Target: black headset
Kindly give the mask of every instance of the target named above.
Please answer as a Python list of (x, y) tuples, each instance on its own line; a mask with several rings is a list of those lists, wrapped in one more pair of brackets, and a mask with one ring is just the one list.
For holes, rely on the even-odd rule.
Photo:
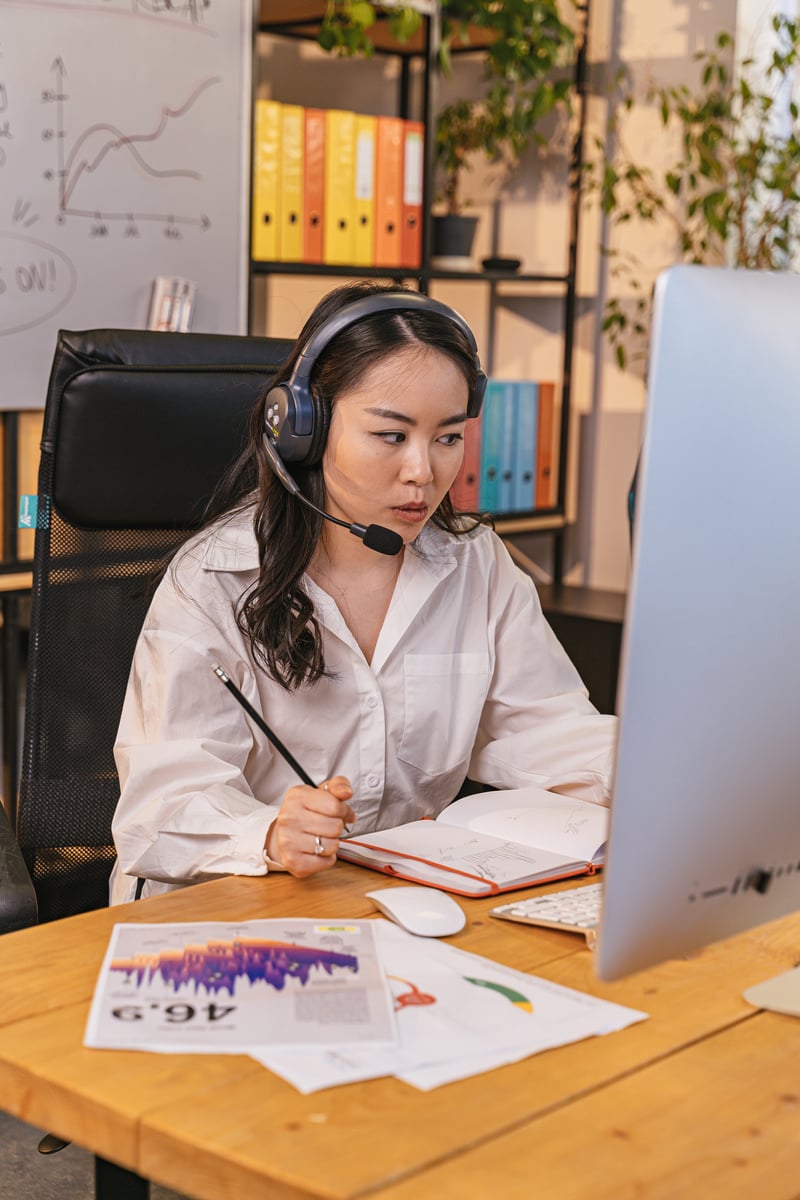
[(328, 432), (331, 406), (329, 401), (315, 399), (310, 392), (310, 377), (317, 360), (329, 343), (348, 327), (381, 311), (431, 312), (445, 317), (460, 329), (465, 336), (475, 357), (476, 385), (468, 398), (467, 417), (477, 417), (480, 413), (487, 380), (479, 361), (476, 340), (466, 321), (452, 308), (421, 293), (399, 290), (368, 295), (348, 303), (320, 326), (301, 349), (289, 379), (273, 384), (266, 398), (266, 438), (282, 460), (306, 466), (314, 465), (321, 460)]

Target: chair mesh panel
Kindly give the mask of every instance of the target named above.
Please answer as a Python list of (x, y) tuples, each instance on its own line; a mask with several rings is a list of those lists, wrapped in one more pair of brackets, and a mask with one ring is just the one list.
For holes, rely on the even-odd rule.
[(187, 530), (76, 530), (51, 509), (48, 528), (37, 529), (24, 741), (17, 835), (39, 898), (39, 921), (46, 921), (104, 906), (108, 903), (108, 879), (115, 855), (111, 835), (111, 823), (120, 791), (112, 752), (134, 649), (161, 566), (188, 534)]

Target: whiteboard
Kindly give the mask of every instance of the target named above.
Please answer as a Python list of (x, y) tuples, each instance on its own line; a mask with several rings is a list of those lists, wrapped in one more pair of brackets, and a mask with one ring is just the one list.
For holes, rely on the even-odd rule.
[(192, 331), (246, 333), (249, 254), (250, 134), (253, 0), (0, 0), (0, 409), (44, 408), (49, 370), (59, 328), (146, 327), (154, 277), (182, 275), (198, 285)]

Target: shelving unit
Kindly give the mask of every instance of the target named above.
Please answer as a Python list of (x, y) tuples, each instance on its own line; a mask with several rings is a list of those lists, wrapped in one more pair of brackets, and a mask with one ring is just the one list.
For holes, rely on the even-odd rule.
[[(276, 261), (252, 261), (251, 281), (270, 275), (296, 275), (392, 279), (402, 282), (412, 282), (423, 292), (430, 293), (438, 281), (453, 281), (489, 288), (490, 333), (481, 353), (484, 368), (490, 375), (495, 369), (496, 318), (505, 298), (560, 296), (563, 306), (563, 339), (560, 418), (557, 463), (558, 476), (556, 501), (553, 507), (496, 518), (496, 530), (511, 540), (517, 534), (544, 534), (552, 540), (552, 581), (561, 583), (564, 569), (564, 539), (567, 528), (569, 441), (572, 404), (572, 372), (576, 294), (576, 277), (585, 109), (586, 45), (590, 0), (578, 5), (580, 28), (574, 68), (574, 124), (567, 179), (569, 213), (565, 269), (564, 273), (442, 270), (431, 267), (434, 153), (432, 136), (437, 110), (437, 62), (440, 39), (438, 5), (434, 5), (416, 38), (403, 45), (393, 40), (385, 20), (378, 20), (370, 33), (376, 55), (393, 55), (400, 63), (396, 108), (397, 116), (422, 119), (426, 130), (423, 172), (423, 213), (422, 264), (420, 269), (326, 265)], [(261, 0), (257, 32), (290, 39), (316, 40), (325, 6), (318, 0)], [(411, 112), (412, 64), (422, 60), (421, 111)], [(472, 30), (470, 46), (453, 46), (453, 55), (475, 54), (486, 44), (486, 30)], [(342, 107), (340, 94), (330, 107)]]

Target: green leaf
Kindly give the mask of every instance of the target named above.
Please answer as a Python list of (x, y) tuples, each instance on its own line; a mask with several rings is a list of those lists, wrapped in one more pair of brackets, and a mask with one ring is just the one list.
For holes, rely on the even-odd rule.
[(375, 23), (376, 15), (373, 5), (366, 0), (351, 0), (349, 7), (349, 18), (352, 24), (363, 30), (370, 28)]
[(422, 25), (422, 14), (413, 9), (403, 8), (390, 13), (390, 27), (395, 38), (401, 43), (406, 43), (411, 40)]

